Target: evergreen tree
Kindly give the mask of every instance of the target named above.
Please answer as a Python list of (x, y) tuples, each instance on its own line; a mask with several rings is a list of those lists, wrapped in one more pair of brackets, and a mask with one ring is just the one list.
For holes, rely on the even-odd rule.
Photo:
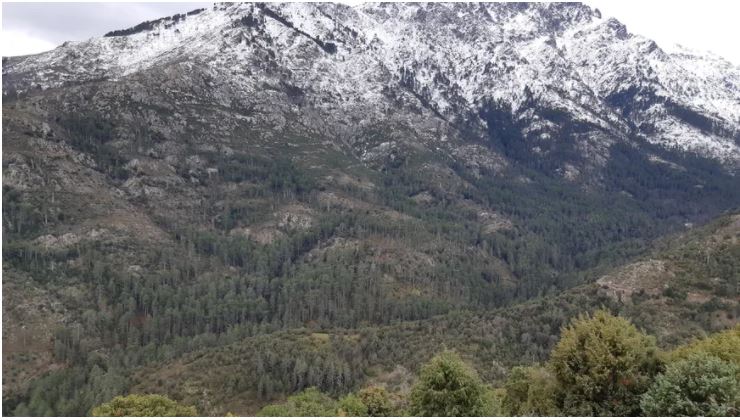
[(559, 414), (556, 399), (558, 385), (553, 374), (548, 369), (538, 366), (518, 367), (513, 368), (504, 387), (505, 394), (502, 403), (504, 413), (509, 416), (555, 416)]
[(567, 415), (600, 416), (632, 416), (640, 414), (639, 399), (641, 394), (646, 391), (653, 377), (660, 370), (656, 346), (653, 338), (642, 333), (625, 319), (613, 316), (605, 311), (595, 311), (593, 317), (580, 316), (571, 325), (564, 329), (560, 340), (552, 352), (551, 363), (555, 375), (558, 382), (563, 413)]
[(474, 370), (463, 362), (457, 353), (445, 351), (436, 356), (422, 368), (418, 380), (411, 393), (410, 407), (412, 416), (482, 416), (487, 415), (486, 408), (490, 406), (486, 400), (486, 388)]

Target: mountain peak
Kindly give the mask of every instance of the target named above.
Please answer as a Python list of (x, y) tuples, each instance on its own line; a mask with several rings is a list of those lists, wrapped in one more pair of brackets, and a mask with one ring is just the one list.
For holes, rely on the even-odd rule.
[[(705, 63), (711, 58), (663, 53), (654, 42), (632, 34), (616, 19), (603, 20), (595, 9), (579, 3), (368, 3), (352, 7), (338, 4), (268, 3), (221, 4), (147, 22), (80, 43), (65, 45), (41, 55), (9, 59), (4, 67), (4, 92), (19, 92), (104, 79), (113, 80), (152, 68), (186, 62), (205, 67), (231, 89), (252, 93), (258, 83), (290, 84), (312, 94), (319, 107), (335, 108), (334, 97), (345, 97), (345, 106), (367, 107), (369, 98), (384, 104), (388, 100), (381, 92), (391, 87), (409, 93), (420, 106), (447, 122), (460, 121), (478, 113), (480, 105), (491, 100), (509, 102), (513, 113), (525, 113), (534, 97), (542, 106), (568, 113), (578, 121), (620, 137), (641, 136), (660, 145), (694, 151), (736, 165), (740, 160), (740, 149), (735, 141), (740, 124), (739, 69), (725, 64), (717, 72)], [(622, 104), (625, 92), (639, 92), (628, 100), (641, 102), (639, 106)]]

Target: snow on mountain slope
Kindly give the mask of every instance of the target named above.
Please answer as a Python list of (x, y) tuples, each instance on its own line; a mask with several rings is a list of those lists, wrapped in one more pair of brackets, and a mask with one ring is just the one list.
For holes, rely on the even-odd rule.
[(650, 40), (630, 33), (618, 20), (601, 18), (599, 12), (579, 3), (520, 4), (516, 3), (376, 3), (354, 7), (329, 3), (245, 4), (217, 4), (200, 12), (163, 19), (122, 36), (109, 36), (76, 43), (68, 43), (41, 55), (3, 59), (4, 93), (22, 92), (98, 80), (115, 80), (156, 67), (179, 63), (199, 67), (235, 90), (236, 96), (259, 95), (264, 84), (290, 85), (310, 98), (311, 106), (334, 118), (348, 120), (346, 114), (358, 116), (360, 121), (382, 120), (389, 112), (406, 113), (407, 108), (398, 109), (399, 103), (412, 104), (449, 124), (488, 124), (478, 117), (486, 104), (505, 103), (525, 137), (544, 142), (563, 136), (563, 115), (581, 127), (592, 147), (603, 149), (612, 142), (636, 137), (667, 147), (693, 151), (720, 160), (732, 168), (740, 165), (740, 68), (718, 57), (685, 51), (667, 52)]
[(678, 97), (697, 108), (705, 110), (736, 125), (740, 123), (740, 72), (738, 68), (728, 61), (716, 55), (696, 53), (681, 47), (680, 49), (669, 53), (673, 66), (660, 65), (656, 61), (655, 66), (664, 85), (671, 95)]
[[(626, 112), (637, 126), (645, 122), (651, 123), (653, 130), (647, 138), (654, 142), (707, 153), (712, 156), (736, 159), (740, 104), (740, 69), (721, 59), (714, 57), (666, 53), (652, 41), (627, 32), (625, 27), (615, 20), (611, 19), (605, 22), (599, 22), (580, 28), (574, 28), (566, 37), (564, 50), (571, 62), (578, 63), (577, 72), (598, 96), (607, 100), (626, 94), (632, 96), (626, 106), (632, 110)], [(721, 130), (725, 135), (717, 135), (708, 127), (697, 127), (693, 124), (688, 124), (675, 112), (679, 106), (683, 113), (701, 113), (713, 127)]]

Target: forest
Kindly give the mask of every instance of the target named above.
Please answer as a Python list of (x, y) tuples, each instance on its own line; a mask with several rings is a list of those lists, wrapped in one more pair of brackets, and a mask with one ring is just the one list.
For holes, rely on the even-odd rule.
[[(316, 387), (309, 387), (279, 403), (263, 407), (256, 415), (285, 417), (308, 416), (359, 416), (366, 417), (409, 416), (628, 416), (737, 416), (740, 412), (740, 326), (667, 351), (657, 347), (655, 338), (637, 329), (628, 321), (599, 309), (592, 316), (581, 315), (565, 327), (548, 360), (541, 364), (514, 367), (499, 387), (490, 386), (456, 351), (444, 350), (422, 365), (414, 385), (404, 392), (390, 392), (384, 387), (371, 385), (352, 393), (337, 396), (336, 389), (322, 392)], [(92, 410), (92, 416), (168, 415), (193, 416), (199, 415), (196, 406), (187, 406), (155, 394), (119, 397)], [(321, 369), (308, 374), (320, 375)]]
[[(554, 372), (514, 368), (547, 363), (568, 320), (601, 308), (632, 321), (666, 350), (736, 324), (739, 250), (732, 211), (740, 202), (735, 179), (697, 155), (656, 148), (641, 141), (610, 146), (611, 159), (592, 184), (569, 183), (554, 175), (562, 155), (534, 162), (525, 150), (508, 147), (499, 133), (490, 133), (482, 147), (506, 149), (511, 160), (504, 171), (468, 165), (460, 159), (423, 150), (408, 150), (370, 165), (312, 133), (289, 126), (272, 142), (241, 126), (215, 146), (203, 143), (205, 129), (193, 123), (174, 145), (166, 136), (128, 116), (125, 102), (120, 113), (91, 109), (57, 110), (46, 133), (10, 122), (3, 127), (13, 134), (3, 145), (5, 175), (22, 166), (38, 177), (27, 185), (3, 185), (3, 266), (6, 319), (39, 321), (4, 324), (4, 342), (17, 350), (5, 353), (3, 415), (84, 415), (119, 396), (157, 394), (194, 408), (202, 415), (253, 414), (290, 396), (296, 405), (307, 399), (338, 407), (344, 399), (362, 414), (376, 394), (362, 391), (375, 381), (387, 382), (390, 399), (422, 374), (425, 363), (449, 363), (485, 383), (485, 396), (497, 395), (513, 374), (550, 377)], [(663, 260), (671, 277), (667, 289), (634, 292), (626, 303), (595, 281), (629, 264), (651, 258)], [(368, 129), (363, 141), (381, 141), (387, 136), (414, 136), (408, 127)], [(557, 396), (557, 410), (606, 410)], [(685, 168), (678, 171), (647, 159), (648, 153)], [(445, 359), (445, 349), (454, 349), (469, 367)], [(486, 398), (486, 411), (504, 403)], [(487, 118), (502, 118), (501, 110), (491, 109)], [(414, 398), (409, 396), (402, 405), (409, 411)], [(665, 364), (649, 376), (655, 379)]]

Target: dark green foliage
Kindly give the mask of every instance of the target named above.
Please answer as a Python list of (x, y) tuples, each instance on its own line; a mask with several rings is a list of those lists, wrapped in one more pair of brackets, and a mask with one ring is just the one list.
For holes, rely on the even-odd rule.
[(129, 176), (128, 171), (124, 166), (127, 160), (122, 155), (111, 143), (115, 136), (115, 126), (107, 119), (102, 116), (93, 114), (87, 115), (81, 113), (59, 118), (58, 122), (66, 131), (72, 147), (91, 156), (99, 166), (101, 170), (115, 179), (122, 180)]
[[(663, 150), (655, 146), (641, 144), (637, 147), (620, 143), (611, 147), (609, 164), (606, 169), (605, 179), (606, 187), (609, 191), (619, 194), (627, 193), (635, 199), (634, 203), (641, 211), (661, 220), (680, 220), (706, 214), (712, 210), (737, 206), (737, 181), (722, 173), (711, 160), (695, 155)], [(664, 161), (651, 160), (648, 156), (656, 156)]]
[(691, 416), (695, 417), (714, 416), (735, 416), (740, 414), (740, 366), (703, 353), (695, 353), (685, 359), (669, 364), (665, 373), (658, 375), (650, 389), (642, 396), (641, 407), (645, 415), (652, 416)]
[(291, 161), (283, 157), (264, 157), (257, 155), (235, 154), (226, 158), (213, 155), (211, 157), (215, 162), (218, 174), (223, 181), (237, 183), (247, 181), (255, 184), (256, 189), (246, 197), (262, 197), (277, 193), (289, 191), (299, 196), (316, 188), (314, 180), (305, 173), (295, 167)]
[(353, 394), (350, 393), (338, 401), (338, 406), (339, 406), (337, 414), (343, 417), (365, 417), (369, 416), (368, 407), (364, 404), (362, 400)]
[(508, 416), (555, 416), (559, 415), (556, 397), (558, 392), (558, 383), (550, 370), (544, 367), (533, 366), (531, 367), (516, 367), (511, 370), (504, 386), (504, 394), (502, 402), (503, 413)]
[(313, 388), (309, 388), (299, 394), (289, 397), (286, 403), (266, 406), (257, 414), (258, 416), (275, 417), (319, 417), (336, 416), (339, 407), (337, 402), (330, 397)]
[(201, 394), (187, 395), (184, 385), (187, 377), (197, 376), (203, 385), (218, 390), (211, 398), (213, 404), (221, 404), (232, 399), (234, 395), (248, 395), (258, 401), (269, 401), (284, 395), (290, 395), (311, 387), (334, 396), (343, 395), (356, 387), (363, 376), (362, 365), (350, 362), (358, 360), (359, 356), (350, 337), (336, 337), (320, 334), (292, 333), (281, 333), (257, 335), (236, 344), (222, 346), (213, 351), (188, 354), (187, 369), (182, 380), (156, 383), (156, 368), (151, 377), (147, 369), (140, 371), (137, 380), (149, 392), (178, 396), (185, 402), (198, 406), (201, 412), (208, 413), (207, 408)]
[(109, 400), (117, 395), (125, 393), (129, 385), (129, 381), (121, 368), (107, 366), (98, 356), (91, 354), (86, 361), (73, 367), (59, 370), (51, 373), (34, 382), (34, 386), (25, 400), (19, 401), (13, 412), (17, 416), (73, 416), (88, 412), (90, 408)]
[(479, 112), (479, 116), (486, 121), (489, 132), (489, 140), (504, 151), (509, 156), (517, 158), (523, 158), (528, 155), (527, 144), (524, 140), (519, 124), (515, 120), (510, 105), (502, 101), (490, 101), (481, 107)]
[(426, 365), (421, 369), (418, 381), (411, 392), (410, 401), (410, 411), (413, 416), (443, 416), (447, 417), (460, 416), (484, 416), (490, 414), (485, 411), (490, 405), (486, 400), (488, 395), (485, 387), (475, 371), (463, 362), (457, 354), (453, 352), (446, 351), (436, 356)]
[[(370, 327), (346, 331), (333, 329), (326, 333), (315, 333), (307, 329), (266, 334), (270, 329), (235, 329), (217, 339), (212, 335), (195, 337), (192, 344), (187, 340), (153, 350), (140, 353), (142, 358), (151, 359), (167, 354), (176, 354), (201, 345), (216, 346), (221, 348), (196, 352), (182, 359), (188, 368), (182, 375), (183, 381), (169, 381), (162, 385), (156, 385), (159, 369), (170, 370), (164, 365), (152, 370), (145, 369), (135, 382), (146, 385), (146, 391), (177, 396), (185, 390), (177, 384), (197, 375), (206, 389), (217, 389), (215, 405), (246, 394), (262, 400), (296, 392), (308, 386), (315, 386), (333, 395), (341, 395), (354, 390), (368, 379), (368, 372), (375, 369), (390, 371), (401, 365), (414, 373), (445, 345), (455, 346), (467, 355), (488, 382), (504, 380), (504, 367), (530, 360), (546, 358), (561, 326), (587, 306), (595, 305), (583, 290), (561, 300), (543, 300), (531, 305), (483, 314), (463, 313), (421, 321), (381, 327)], [(197, 405), (201, 398), (200, 393), (186, 403)], [(395, 414), (399, 409), (396, 399), (390, 397)], [(243, 335), (260, 334), (245, 339)], [(239, 342), (227, 346), (231, 339)], [(129, 358), (136, 360), (130, 353)]]
[(3, 191), (2, 195), (3, 205), (3, 223), (2, 227), (5, 238), (14, 238), (27, 236), (37, 232), (43, 223), (44, 218), (38, 206), (34, 205), (28, 198), (24, 199), (22, 192), (17, 190), (10, 186), (3, 185)]

